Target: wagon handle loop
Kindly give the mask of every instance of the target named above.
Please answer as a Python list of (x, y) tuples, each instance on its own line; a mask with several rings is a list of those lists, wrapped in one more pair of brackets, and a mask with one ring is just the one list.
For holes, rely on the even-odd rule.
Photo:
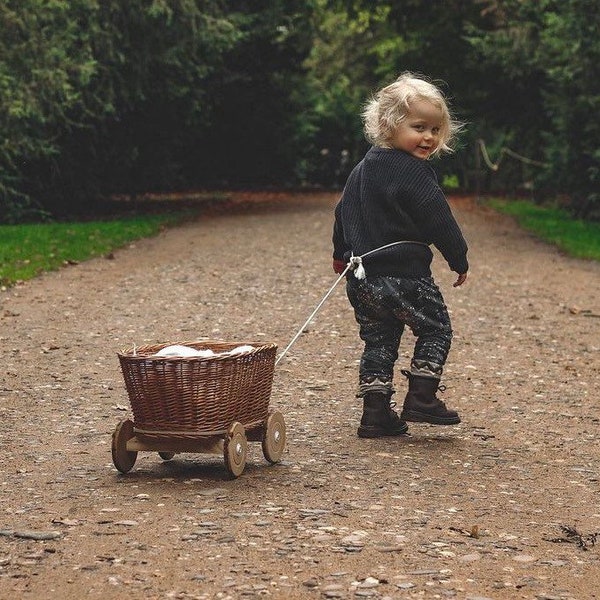
[(320, 309), (339, 283), (345, 276), (348, 270), (353, 270), (357, 279), (364, 279), (366, 275), (364, 267), (362, 263), (362, 259), (370, 255), (399, 244), (416, 244), (428, 246), (426, 243), (417, 241), (407, 240), (403, 240), (390, 243), (375, 249), (369, 251), (359, 256), (352, 255), (345, 269), (331, 287), (316, 307), (308, 318), (300, 328), (290, 342), (275, 361), (275, 367), (277, 365), (301, 335), (304, 330)]

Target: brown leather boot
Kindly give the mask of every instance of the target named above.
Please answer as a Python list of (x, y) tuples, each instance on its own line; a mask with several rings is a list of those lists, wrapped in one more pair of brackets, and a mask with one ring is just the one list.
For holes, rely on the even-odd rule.
[(363, 398), (363, 413), (358, 431), (358, 436), (364, 438), (375, 438), (389, 436), (397, 436), (405, 434), (408, 430), (408, 426), (397, 414), (393, 409), (396, 403), (390, 401), (391, 395), (383, 392), (366, 392)]
[(460, 423), (461, 419), (456, 411), (449, 410), (441, 400), (436, 397), (436, 392), (440, 389), (439, 384), (439, 379), (427, 377), (417, 376), (403, 369), (402, 373), (409, 379), (409, 390), (406, 396), (400, 418), (406, 421), (419, 422), (441, 425), (452, 425)]

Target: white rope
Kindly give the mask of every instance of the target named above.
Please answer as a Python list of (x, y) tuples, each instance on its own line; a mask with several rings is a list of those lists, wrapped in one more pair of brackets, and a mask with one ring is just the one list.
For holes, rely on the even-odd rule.
[(391, 247), (402, 244), (417, 244), (422, 245), (428, 247), (428, 244), (422, 242), (407, 240), (399, 241), (390, 243), (375, 249), (367, 252), (360, 256), (361, 259), (366, 257), (372, 254)]
[(344, 271), (340, 274), (338, 278), (302, 326), (287, 346), (276, 360), (275, 364), (276, 366), (300, 336), (311, 321), (334, 290), (339, 283), (345, 276), (353, 263), (349, 262)]
[(314, 317), (332, 293), (339, 283), (345, 276), (349, 269), (353, 269), (356, 279), (365, 279), (366, 273), (362, 261), (363, 258), (377, 252), (393, 246), (406, 243), (419, 244), (429, 246), (423, 242), (407, 241), (398, 241), (383, 246), (367, 252), (360, 256), (356, 256), (352, 255), (346, 267), (316, 307), (311, 314), (276, 360), (275, 364), (276, 366), (297, 340)]

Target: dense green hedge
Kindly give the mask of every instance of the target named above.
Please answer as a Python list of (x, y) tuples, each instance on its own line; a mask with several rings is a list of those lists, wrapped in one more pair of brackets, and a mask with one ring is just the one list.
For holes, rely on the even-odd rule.
[(259, 182), (288, 177), (293, 172), (299, 144), (296, 121), (303, 108), (301, 67), (311, 39), (306, 2), (272, 1), (266, 10), (262, 2), (222, 2), (218, 0), (9, 0), (0, 4), (0, 124), (4, 135), (0, 151), (0, 200), (5, 221), (21, 218), (40, 207), (55, 213), (90, 211), (96, 198), (112, 192), (132, 193), (205, 184)]
[[(462, 151), (436, 165), (443, 176), (457, 181), (462, 188), (513, 192), (523, 185), (537, 197), (560, 196), (575, 214), (588, 219), (599, 213), (600, 129), (596, 115), (600, 106), (600, 18), (596, 0), (279, 0), (36, 0), (5, 0), (0, 6), (0, 221), (8, 222), (43, 216), (94, 212), (99, 199), (109, 194), (204, 187), (318, 184), (339, 186), (365, 149), (359, 116), (361, 105), (374, 90), (408, 68), (442, 80), (459, 116), (468, 123)], [(476, 140), (484, 139), (493, 158), (507, 148), (536, 162), (521, 162), (507, 155), (498, 171), (487, 169), (476, 152)]]

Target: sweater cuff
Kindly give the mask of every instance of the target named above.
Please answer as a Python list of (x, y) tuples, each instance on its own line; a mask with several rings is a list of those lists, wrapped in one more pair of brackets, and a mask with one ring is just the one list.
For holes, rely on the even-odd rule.
[(469, 269), (469, 264), (466, 257), (461, 257), (461, 259), (454, 261), (449, 265), (451, 270), (459, 274), (465, 274)]

